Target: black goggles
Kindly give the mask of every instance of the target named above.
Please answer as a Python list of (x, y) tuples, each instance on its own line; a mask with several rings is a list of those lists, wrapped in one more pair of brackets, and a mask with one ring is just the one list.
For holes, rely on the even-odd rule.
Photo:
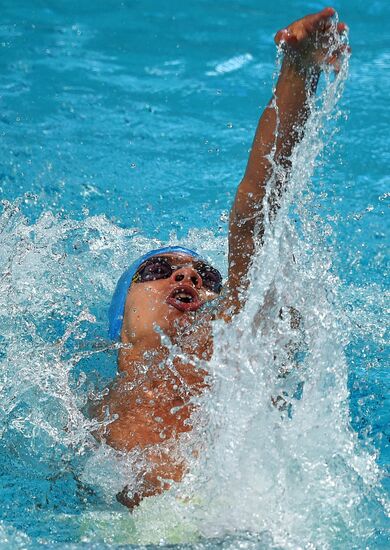
[[(169, 259), (170, 258), (156, 256), (149, 259), (140, 266), (133, 277), (132, 282), (144, 282), (170, 278), (173, 272), (189, 264), (174, 265)], [(202, 279), (203, 285), (206, 289), (218, 294), (221, 292), (222, 286), (222, 277), (219, 271), (206, 263), (199, 260), (192, 261), (192, 266)]]

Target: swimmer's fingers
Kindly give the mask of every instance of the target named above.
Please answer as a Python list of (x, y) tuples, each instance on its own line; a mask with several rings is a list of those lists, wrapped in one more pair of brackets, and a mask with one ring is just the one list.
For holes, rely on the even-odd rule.
[(310, 50), (314, 51), (327, 49), (334, 43), (340, 40), (339, 35), (348, 32), (348, 26), (343, 22), (336, 23), (334, 17), (336, 11), (332, 8), (326, 8), (315, 14), (307, 16), (278, 31), (275, 36), (275, 43), (282, 48), (286, 52), (290, 51), (301, 54), (306, 55)]
[(345, 23), (339, 23), (337, 27), (326, 33), (321, 35), (317, 35), (313, 50), (313, 54), (315, 61), (320, 62), (331, 63), (331, 60), (338, 57), (342, 54), (350, 50), (349, 46), (343, 43), (339, 35), (343, 35), (348, 29)]
[(323, 32), (330, 28), (332, 23), (332, 18), (336, 12), (333, 8), (326, 8), (315, 14), (308, 15), (301, 19), (294, 22), (285, 28), (277, 32), (275, 36), (275, 43), (278, 45), (286, 44), (292, 47), (296, 46), (303, 42), (318, 32)]
[(297, 43), (297, 39), (291, 32), (288, 28), (285, 28), (278, 31), (275, 36), (274, 39), (275, 44), (279, 46), (279, 45), (283, 47), (286, 44), (293, 45)]
[(339, 72), (341, 68), (341, 64), (343, 56), (350, 53), (351, 52), (351, 48), (350, 47), (346, 45), (342, 45), (329, 56), (325, 59), (325, 63), (330, 66), (332, 66), (333, 70), (337, 73)]
[(348, 25), (344, 22), (339, 22), (337, 25), (337, 31), (340, 33), (338, 34), (348, 33), (349, 29)]
[(348, 54), (351, 50), (349, 46), (344, 44), (338, 44), (334, 42), (320, 49), (318, 49), (312, 57), (311, 63), (319, 67), (328, 66), (332, 67), (336, 73), (340, 71), (342, 59), (343, 59), (344, 55)]
[[(313, 45), (317, 48), (321, 48), (323, 49), (327, 47), (337, 39), (338, 39), (337, 35), (342, 35), (349, 30), (347, 25), (343, 22), (338, 23), (336, 27), (333, 27), (333, 22), (330, 21), (321, 33), (318, 31), (310, 35), (306, 35), (304, 39), (299, 37), (298, 35), (288, 28), (280, 30), (275, 36), (275, 43), (283, 48), (290, 47), (296, 49), (305, 42), (310, 42), (309, 37)], [(333, 30), (337, 31), (337, 34)]]
[(335, 9), (331, 7), (327, 7), (322, 10), (314, 14), (308, 16), (304, 19), (306, 23), (307, 30), (312, 32), (315, 30), (326, 30), (330, 25), (333, 17), (336, 13)]
[(327, 8), (333, 10), (333, 14), (329, 15), (317, 20), (316, 24), (312, 25), (310, 30), (311, 34), (316, 34), (316, 35), (332, 33), (334, 29), (340, 34), (346, 32), (348, 32), (349, 28), (345, 22), (338, 22), (337, 25), (334, 16), (336, 12), (331, 8)]
[(298, 26), (298, 38), (304, 39), (318, 33), (325, 33), (329, 31), (332, 27), (334, 23), (334, 19), (333, 18), (336, 13), (335, 8), (328, 7), (317, 13), (307, 16), (301, 20), (296, 23), (302, 22), (301, 26)]
[(315, 37), (315, 46), (320, 49), (327, 50), (332, 47), (336, 44), (340, 44), (340, 36), (341, 36), (348, 32), (348, 27), (344, 22), (340, 22), (335, 26), (330, 26), (325, 33), (317, 33)]
[(287, 58), (300, 70), (309, 67), (316, 67), (320, 70), (325, 65), (332, 66), (337, 73), (341, 66), (341, 59), (343, 54), (350, 51), (349, 47), (345, 45), (342, 35), (348, 31), (347, 25), (343, 22), (336, 23), (333, 17), (335, 11), (330, 8), (312, 16), (308, 16), (294, 23), (285, 29), (283, 29), (276, 34), (275, 41), (283, 50)]

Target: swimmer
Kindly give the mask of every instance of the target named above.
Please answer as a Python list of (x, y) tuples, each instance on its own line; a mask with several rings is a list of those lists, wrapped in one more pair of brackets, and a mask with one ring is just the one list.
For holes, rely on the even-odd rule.
[[(337, 71), (345, 46), (334, 50), (334, 37), (331, 22), (336, 10), (326, 7), (318, 13), (304, 17), (276, 33), (275, 42), (283, 47), (284, 57), (274, 96), (260, 117), (244, 176), (238, 188), (230, 216), (229, 233), (229, 258), (228, 281), (223, 289), (221, 273), (193, 251), (182, 247), (168, 247), (150, 252), (132, 265), (119, 280), (109, 312), (110, 337), (123, 343), (118, 356), (119, 375), (95, 411), (99, 419), (114, 418), (99, 436), (115, 449), (127, 452), (138, 449), (143, 452), (150, 466), (142, 473), (136, 493), (131, 493), (126, 486), (116, 498), (131, 510), (145, 497), (159, 494), (170, 486), (169, 481), (181, 481), (187, 467), (174, 450), (180, 435), (191, 430), (192, 398), (202, 392), (207, 384), (207, 372), (195, 366), (195, 359), (209, 360), (213, 354), (212, 322), (216, 319), (230, 320), (243, 307), (248, 280), (247, 276), (256, 245), (262, 238), (262, 206), (268, 180), (277, 173), (288, 174), (292, 149), (301, 140), (309, 113), (309, 98), (315, 93), (322, 66), (329, 63)], [(270, 195), (271, 214), (276, 210), (284, 183), (277, 180)], [(179, 354), (168, 364), (169, 350), (165, 343), (168, 338)], [(344, 23), (338, 23), (336, 32), (343, 33), (347, 28)], [(215, 307), (208, 307), (212, 301)]]

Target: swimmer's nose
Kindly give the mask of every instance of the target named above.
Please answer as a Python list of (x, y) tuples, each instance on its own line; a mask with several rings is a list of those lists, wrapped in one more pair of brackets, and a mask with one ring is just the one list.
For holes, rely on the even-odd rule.
[(192, 267), (188, 266), (184, 266), (176, 270), (172, 275), (175, 282), (191, 283), (196, 288), (200, 289), (203, 283), (202, 279), (198, 272)]

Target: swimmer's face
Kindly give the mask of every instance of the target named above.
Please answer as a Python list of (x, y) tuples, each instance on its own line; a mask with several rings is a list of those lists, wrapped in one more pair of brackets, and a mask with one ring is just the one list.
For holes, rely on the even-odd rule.
[[(205, 269), (205, 264), (188, 255), (177, 253), (173, 254), (161, 254), (151, 259), (156, 261), (147, 261), (139, 269), (135, 280), (131, 285), (127, 295), (124, 317), (121, 334), (121, 342), (134, 342), (143, 338), (155, 338), (159, 330), (166, 334), (171, 335), (180, 323), (193, 321), (205, 303), (217, 298), (220, 289), (213, 288), (213, 277), (216, 281), (216, 274)], [(164, 277), (153, 280), (154, 273), (164, 273)], [(168, 276), (165, 275), (166, 268)]]

